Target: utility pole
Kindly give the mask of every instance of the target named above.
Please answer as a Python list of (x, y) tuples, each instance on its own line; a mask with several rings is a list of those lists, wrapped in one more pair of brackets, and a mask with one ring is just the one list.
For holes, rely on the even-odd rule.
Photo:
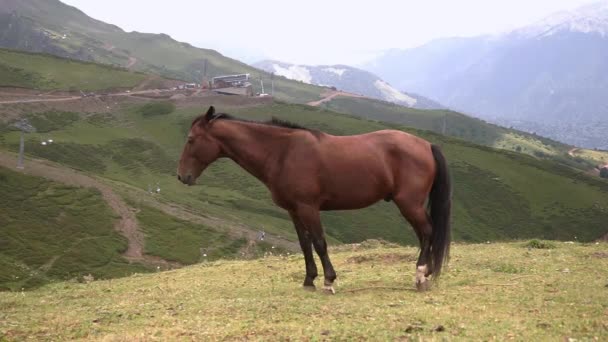
[(271, 96), (274, 97), (274, 73), (271, 73)]
[(24, 169), (23, 161), (24, 149), (24, 134), (23, 130), (21, 130), (20, 141), (19, 153), (17, 165), (17, 169)]
[(18, 122), (13, 125), (21, 131), (20, 138), (20, 142), (18, 159), (16, 169), (24, 169), (24, 162), (23, 164), (24, 156), (24, 140), (25, 133), (35, 132), (37, 130), (26, 120), (28, 119), (23, 118)]
[(261, 88), (261, 93), (263, 94), (265, 93), (264, 88), (263, 80), (262, 76), (260, 76)]
[(207, 78), (207, 67), (208, 61), (205, 57), (204, 61), (203, 68), (203, 76), (201, 82), (201, 86), (202, 88), (204, 84), (205, 86), (205, 88), (209, 85), (204, 83), (208, 83)]

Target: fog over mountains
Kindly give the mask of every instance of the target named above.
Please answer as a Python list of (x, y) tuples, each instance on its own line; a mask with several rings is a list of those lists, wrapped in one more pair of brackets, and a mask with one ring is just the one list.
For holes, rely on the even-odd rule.
[(449, 38), (437, 40), (417, 48), (402, 50), (391, 50), (365, 65), (364, 68), (378, 75), (399, 89), (404, 89), (430, 98), (450, 108), (462, 111), (509, 126), (536, 132), (568, 143), (589, 147), (608, 149), (608, 58), (608, 2), (602, 1), (570, 11), (557, 13), (537, 23), (497, 36), (484, 36), (468, 38)]

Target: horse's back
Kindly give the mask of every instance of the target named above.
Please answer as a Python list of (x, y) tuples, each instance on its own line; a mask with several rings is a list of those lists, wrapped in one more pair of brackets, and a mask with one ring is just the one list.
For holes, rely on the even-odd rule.
[(319, 158), (319, 175), (320, 187), (327, 198), (325, 209), (354, 209), (370, 205), (379, 200), (393, 197), (396, 187), (407, 182), (407, 177), (418, 177), (429, 179), (424, 176), (435, 170), (429, 142), (404, 132), (393, 130), (384, 130), (375, 132), (351, 136), (334, 136), (328, 135), (320, 139), (317, 147)]
[(382, 130), (364, 134), (348, 136), (333, 136), (329, 135), (324, 139), (321, 140), (319, 148), (328, 160), (337, 161), (344, 160), (348, 162), (367, 163), (378, 160), (387, 163), (392, 163), (396, 161), (407, 161), (418, 164), (422, 167), (432, 162), (431, 144), (427, 141), (419, 137), (402, 131), (394, 130)]

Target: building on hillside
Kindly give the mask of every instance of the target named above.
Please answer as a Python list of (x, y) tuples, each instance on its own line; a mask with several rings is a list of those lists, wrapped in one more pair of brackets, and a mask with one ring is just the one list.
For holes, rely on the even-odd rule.
[(234, 75), (226, 75), (214, 77), (212, 80), (212, 87), (213, 91), (219, 94), (230, 95), (253, 96), (253, 88), (250, 82), (250, 74), (238, 74)]
[(250, 74), (237, 74), (235, 75), (226, 75), (214, 77), (212, 80), (212, 85), (214, 89), (233, 87), (246, 87), (251, 85), (250, 81)]
[(250, 85), (246, 87), (230, 87), (217, 89), (213, 89), (213, 92), (224, 95), (232, 95), (249, 96), (253, 96), (253, 90), (251, 85)]

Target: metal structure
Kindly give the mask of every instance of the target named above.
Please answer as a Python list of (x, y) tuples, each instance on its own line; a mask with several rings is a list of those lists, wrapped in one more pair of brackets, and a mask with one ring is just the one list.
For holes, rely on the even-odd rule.
[(251, 85), (250, 81), (250, 74), (238, 74), (234, 75), (229, 75), (217, 76), (212, 79), (213, 88), (215, 89), (219, 88), (234, 87), (247, 87)]
[(25, 132), (21, 131), (20, 140), (19, 153), (17, 165), (17, 169), (24, 169), (23, 159), (24, 151), (24, 133)]
[(23, 161), (24, 157), (24, 142), (25, 138), (24, 137), (25, 133), (35, 132), (36, 130), (28, 121), (28, 120), (24, 118), (17, 122), (12, 125), (17, 128), (21, 131), (20, 140), (19, 152), (17, 164), (16, 168), (20, 169), (24, 169), (24, 165)]

